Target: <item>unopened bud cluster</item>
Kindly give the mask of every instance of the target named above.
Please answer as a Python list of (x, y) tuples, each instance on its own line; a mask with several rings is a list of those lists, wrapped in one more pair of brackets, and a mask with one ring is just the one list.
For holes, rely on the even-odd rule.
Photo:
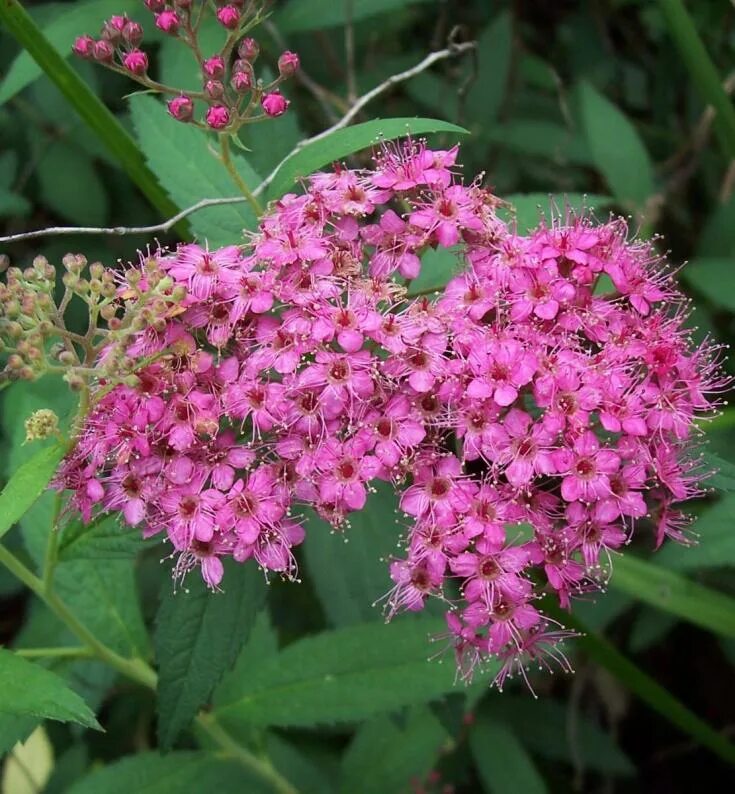
[[(139, 46), (143, 37), (143, 26), (124, 15), (114, 16), (104, 22), (98, 40), (86, 35), (78, 37), (73, 46), (74, 53), (83, 58), (96, 61), (115, 71), (124, 73), (151, 90), (171, 97), (167, 104), (170, 115), (179, 121), (222, 132), (235, 132), (242, 124), (282, 115), (290, 103), (280, 92), (279, 83), (295, 74), (299, 67), (299, 55), (288, 51), (282, 53), (278, 60), (278, 76), (267, 84), (257, 78), (254, 65), (260, 50), (257, 41), (245, 34), (263, 20), (263, 3), (237, 0), (212, 6), (218, 23), (229, 32), (220, 51), (210, 55), (202, 52), (198, 39), (202, 15), (208, 12), (211, 4), (197, 0), (177, 0), (167, 3), (160, 0), (143, 0), (147, 9), (154, 14), (155, 26), (166, 34), (177, 39), (190, 49), (199, 66), (202, 82), (201, 91), (185, 91), (156, 82), (148, 76), (149, 57)], [(196, 118), (195, 100), (206, 103), (202, 118)]]

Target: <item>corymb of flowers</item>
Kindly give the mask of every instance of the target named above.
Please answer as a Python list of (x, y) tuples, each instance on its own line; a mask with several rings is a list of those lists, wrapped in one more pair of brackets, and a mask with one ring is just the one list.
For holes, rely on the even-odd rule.
[[(371, 169), (337, 167), (304, 180), (303, 190), (273, 201), (245, 242), (212, 250), (205, 242), (149, 251), (123, 270), (91, 265), (77, 255), (64, 259), (66, 295), (80, 295), (101, 327), (86, 336), (87, 360), (60, 326), (53, 296), (54, 268), (40, 258), (25, 272), (11, 267), (2, 294), (2, 332), (12, 353), (4, 377), (31, 378), (62, 364), (72, 387), (90, 388), (89, 405), (53, 483), (86, 522), (105, 512), (171, 545), (174, 579), (200, 575), (214, 591), (227, 585), (222, 558), (260, 567), (267, 576), (297, 577), (296, 547), (307, 541), (304, 508), (311, 508), (334, 529), (349, 536), (351, 515), (363, 509), (377, 481), (388, 483), (398, 492), (400, 553), (387, 562), (392, 586), (383, 599), (386, 616), (423, 609), (431, 597), (442, 601), (460, 676), (467, 681), (489, 661), (501, 661), (496, 683), (532, 664), (568, 666), (560, 644), (571, 632), (543, 612), (538, 600), (551, 594), (568, 610), (575, 599), (605, 587), (618, 555), (636, 531), (650, 534), (652, 543), (689, 542), (683, 503), (703, 492), (697, 421), (714, 411), (727, 382), (719, 367), (720, 350), (709, 341), (695, 346), (686, 327), (687, 306), (665, 261), (651, 242), (632, 238), (625, 220), (562, 212), (525, 235), (496, 214), (503, 202), (457, 166), (458, 147), (435, 151), (416, 139), (377, 147)], [(217, 129), (236, 125), (259, 104), (262, 115), (279, 115), (288, 104), (275, 87), (261, 88), (252, 75), (257, 43), (246, 37), (228, 51), (203, 61), (204, 92), (170, 98), (169, 111), (177, 119)], [(115, 16), (99, 41), (81, 38), (75, 50), (148, 83), (139, 25)], [(442, 248), (456, 260), (453, 277), (439, 291), (419, 292), (423, 254)], [(191, 24), (188, 7), (149, 3), (160, 29), (177, 36)], [(280, 75), (294, 74), (299, 58), (285, 52)], [(238, 5), (220, 7), (217, 18), (228, 29)], [(208, 102), (201, 121), (195, 117), (194, 100)]]

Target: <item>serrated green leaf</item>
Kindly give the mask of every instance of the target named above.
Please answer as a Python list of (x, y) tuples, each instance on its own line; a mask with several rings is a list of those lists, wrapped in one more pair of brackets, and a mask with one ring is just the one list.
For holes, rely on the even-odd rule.
[(201, 794), (205, 792), (241, 792), (249, 794), (273, 794), (271, 788), (252, 776), (241, 764), (202, 752), (175, 752), (165, 755), (149, 752), (127, 757), (93, 771), (69, 788), (67, 794), (167, 794)]
[(360, 727), (343, 757), (341, 790), (342, 794), (379, 794), (408, 791), (413, 779), (423, 780), (434, 764), (442, 746), (450, 737), (439, 721), (426, 706), (418, 706), (399, 718), (383, 715), (366, 722)]
[[(151, 96), (138, 94), (128, 98), (137, 139), (149, 165), (173, 200), (181, 207), (190, 206), (202, 199), (235, 196), (241, 195), (224, 167), (207, 147), (215, 141), (195, 128), (178, 122), (167, 114), (161, 102)], [(253, 229), (256, 224), (255, 216), (247, 203), (243, 203), (207, 208), (192, 215), (190, 221), (192, 230), (212, 246), (235, 244), (241, 241), (243, 229)], [(262, 181), (240, 155), (232, 155), (241, 176), (252, 190)]]
[(735, 311), (735, 258), (698, 258), (688, 263), (681, 273), (681, 279), (707, 298), (717, 307)]
[(0, 757), (11, 749), (16, 743), (25, 741), (39, 723), (39, 718), (31, 716), (19, 716), (0, 713)]
[(585, 211), (602, 211), (614, 204), (614, 199), (608, 196), (593, 194), (581, 194), (575, 193), (556, 195), (552, 195), (540, 193), (530, 193), (526, 194), (512, 194), (503, 198), (511, 208), (501, 208), (498, 213), (500, 217), (508, 222), (516, 222), (518, 234), (524, 234), (534, 229), (542, 222), (550, 223), (553, 215), (559, 215), (563, 218), (566, 212), (579, 214)]
[(60, 560), (83, 559), (131, 559), (145, 547), (155, 542), (152, 538), (150, 544), (142, 539), (140, 528), (126, 526), (115, 514), (98, 518), (86, 525), (80, 520), (76, 520), (64, 529), (59, 545), (58, 556)]
[[(292, 0), (274, 15), (274, 21), (280, 31), (287, 34), (328, 28), (343, 25), (346, 19), (346, 5), (338, 0)], [(357, 22), (380, 14), (399, 11), (408, 6), (435, 2), (435, 0), (354, 0), (352, 8), (352, 21)]]
[(577, 88), (577, 98), (582, 126), (593, 162), (605, 178), (615, 198), (627, 207), (642, 209), (648, 199), (656, 191), (652, 163), (636, 129), (621, 111), (589, 83), (583, 82)]
[(186, 587), (174, 592), (173, 587), (165, 589), (156, 622), (155, 644), (160, 678), (158, 693), (158, 735), (162, 747), (169, 750), (181, 731), (188, 726), (198, 710), (209, 698), (224, 673), (230, 669), (249, 635), (258, 611), (264, 602), (266, 586), (262, 575), (256, 566), (226, 565), (222, 592), (210, 592), (198, 572), (187, 579)]
[(678, 616), (725, 637), (735, 637), (735, 599), (703, 586), (654, 564), (629, 555), (615, 558), (610, 586), (627, 593), (646, 603)]
[(471, 131), (478, 132), (496, 120), (507, 91), (513, 47), (512, 15), (506, 11), (497, 16), (480, 34), (477, 41), (477, 73), (467, 94), (465, 105)]
[(434, 132), (450, 132), (456, 134), (467, 134), (467, 130), (451, 123), (435, 119), (413, 118), (404, 118), (378, 119), (338, 130), (322, 139), (312, 142), (284, 161), (268, 190), (268, 200), (275, 199), (292, 189), (298, 179), (304, 177), (333, 162), (384, 140), (391, 140), (411, 134), (416, 135)]
[(101, 729), (93, 713), (82, 699), (66, 685), (63, 679), (48, 670), (21, 657), (14, 653), (0, 648), (0, 690), (3, 694), (0, 704), (0, 713), (22, 717), (29, 716), (66, 722), (76, 722), (86, 727)]
[(470, 733), (470, 746), (483, 786), (483, 790), (489, 794), (544, 794), (548, 790), (534, 763), (516, 734), (504, 724), (493, 717), (489, 711), (482, 710)]
[(307, 567), (321, 604), (330, 622), (336, 626), (341, 626), (382, 619), (382, 612), (372, 604), (392, 587), (386, 559), (394, 554), (401, 531), (396, 522), (397, 500), (393, 489), (387, 483), (377, 485), (377, 492), (370, 495), (366, 508), (350, 516), (350, 527), (344, 534), (332, 531), (328, 525), (315, 516), (310, 517), (308, 540), (303, 546)]
[(40, 450), (30, 459), (16, 469), (11, 478), (0, 493), (0, 538), (17, 522), (21, 519), (44, 491), (55, 472), (64, 452), (63, 448), (58, 443)]
[(373, 623), (347, 627), (299, 640), (252, 670), (237, 700), (218, 705), (215, 714), (225, 724), (240, 728), (250, 725), (303, 726), (362, 719), (381, 712), (432, 700), (455, 689), (455, 671), (453, 661), (427, 660), (434, 650), (428, 637), (446, 631), (443, 621), (424, 617), (403, 616), (389, 624)]

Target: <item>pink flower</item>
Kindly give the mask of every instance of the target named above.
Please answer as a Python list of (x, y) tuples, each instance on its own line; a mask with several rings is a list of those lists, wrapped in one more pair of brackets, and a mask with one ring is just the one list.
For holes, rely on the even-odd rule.
[(145, 74), (148, 68), (148, 58), (145, 52), (136, 49), (130, 51), (123, 56), (123, 66), (134, 75), (141, 75)]
[(214, 105), (206, 111), (206, 122), (209, 127), (219, 130), (224, 128), (230, 123), (230, 113), (227, 107), (223, 105)]
[(290, 103), (278, 90), (264, 94), (261, 100), (261, 105), (267, 116), (276, 117), (283, 115), (286, 111)]
[(620, 467), (620, 458), (613, 450), (601, 448), (597, 437), (590, 431), (585, 431), (574, 443), (572, 449), (561, 449), (551, 454), (557, 469), (564, 477), (561, 486), (561, 495), (568, 502), (580, 501), (592, 502), (599, 498), (603, 498), (611, 494), (610, 477)]
[(229, 30), (234, 30), (239, 26), (241, 17), (240, 10), (233, 4), (223, 6), (217, 10), (216, 17), (220, 24)]
[(181, 21), (177, 13), (171, 9), (166, 9), (155, 15), (155, 24), (157, 28), (163, 32), (173, 36), (177, 35), (181, 22)]
[(183, 95), (174, 98), (168, 102), (167, 106), (169, 114), (174, 118), (179, 121), (185, 122), (191, 120), (193, 113), (193, 102), (190, 97)]

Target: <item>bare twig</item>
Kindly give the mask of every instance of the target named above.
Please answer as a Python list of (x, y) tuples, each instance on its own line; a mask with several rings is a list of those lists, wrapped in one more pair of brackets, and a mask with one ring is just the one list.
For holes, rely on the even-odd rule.
[(348, 126), (367, 104), (394, 86), (411, 78), (424, 71), (437, 62), (457, 55), (475, 49), (476, 42), (465, 42), (451, 45), (444, 49), (431, 53), (413, 67), (403, 72), (392, 75), (383, 82), (359, 98), (338, 122), (322, 132), (307, 139), (300, 141), (294, 148), (253, 191), (253, 195), (257, 197), (270, 185), (284, 164), (307, 146), (325, 138), (337, 131)]
[(158, 233), (167, 232), (181, 220), (202, 209), (213, 206), (242, 203), (248, 200), (245, 196), (204, 199), (178, 213), (162, 223), (155, 225), (135, 227), (50, 227), (12, 235), (0, 237), (0, 243), (9, 243), (46, 236), (97, 234), (122, 236), (124, 235)]

